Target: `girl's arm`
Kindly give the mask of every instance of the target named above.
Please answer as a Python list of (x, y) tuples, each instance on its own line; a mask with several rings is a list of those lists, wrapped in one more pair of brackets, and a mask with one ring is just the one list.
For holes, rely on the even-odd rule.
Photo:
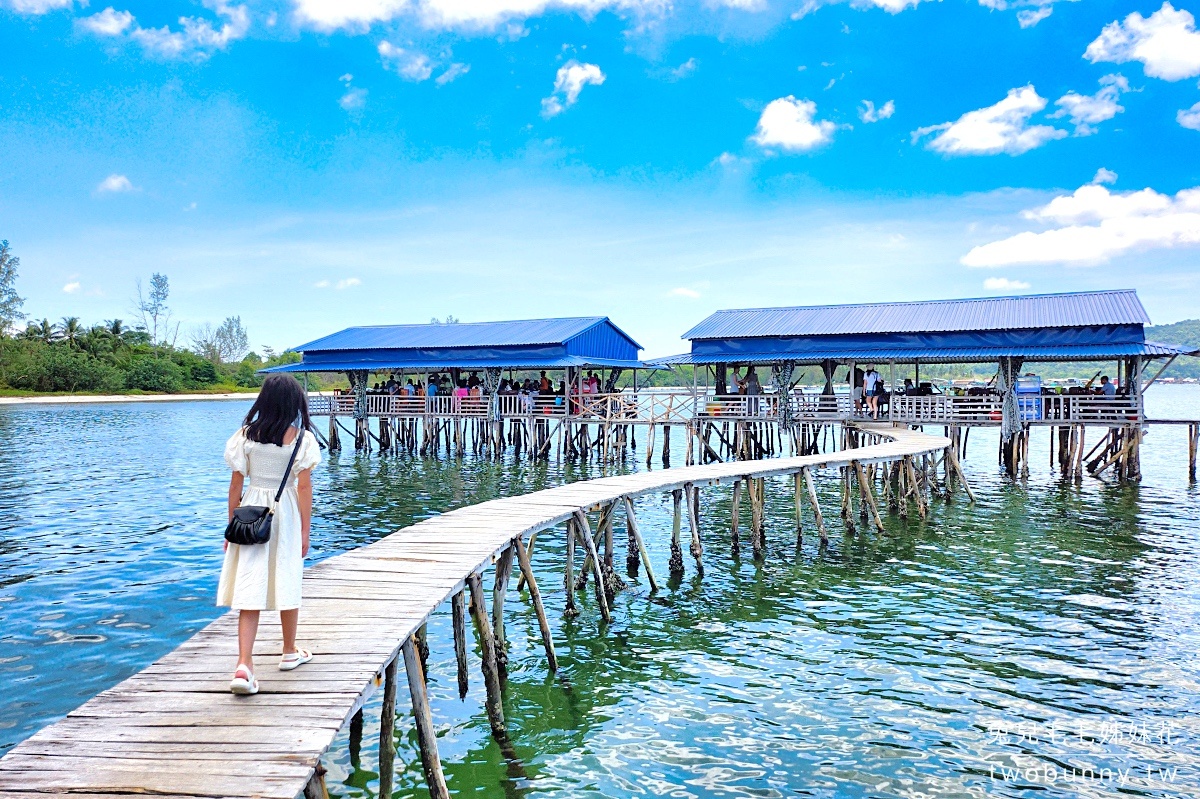
[(302, 543), (302, 556), (307, 556), (310, 546), (310, 530), (312, 503), (312, 479), (311, 468), (299, 472), (297, 489), (299, 510), (301, 519)]
[[(239, 506), (243, 492), (244, 476), (241, 472), (233, 471), (231, 476), (227, 499), (228, 521), (232, 520), (235, 509)], [(224, 541), (224, 550), (228, 549), (228, 541)]]
[(239, 471), (232, 472), (228, 491), (228, 520), (231, 521), (235, 510), (240, 504), (243, 491), (244, 481), (244, 475)]

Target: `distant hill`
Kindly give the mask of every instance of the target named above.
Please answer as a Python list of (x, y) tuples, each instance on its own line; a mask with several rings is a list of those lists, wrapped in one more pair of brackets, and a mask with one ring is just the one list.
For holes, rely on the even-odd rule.
[[(1200, 349), (1200, 319), (1189, 319), (1166, 325), (1147, 326), (1145, 330), (1146, 340), (1182, 347)], [(1188, 378), (1200, 378), (1200, 357), (1179, 357), (1163, 375), (1165, 377)]]

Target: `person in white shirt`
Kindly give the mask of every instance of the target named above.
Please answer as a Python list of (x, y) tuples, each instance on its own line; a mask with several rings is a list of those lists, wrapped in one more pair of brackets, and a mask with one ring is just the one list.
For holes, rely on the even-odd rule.
[(864, 397), (868, 410), (873, 419), (878, 417), (878, 389), (881, 385), (881, 377), (877, 371), (872, 367), (868, 367), (864, 375), (863, 384)]

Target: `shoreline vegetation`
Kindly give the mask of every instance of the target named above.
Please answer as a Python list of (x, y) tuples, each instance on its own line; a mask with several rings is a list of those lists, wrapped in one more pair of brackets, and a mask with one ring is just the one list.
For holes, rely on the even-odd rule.
[(201, 401), (236, 400), (251, 400), (257, 396), (257, 389), (245, 389), (233, 392), (202, 392), (169, 394), (157, 393), (95, 394), (14, 394), (0, 393), (0, 407), (55, 404), (106, 404)]

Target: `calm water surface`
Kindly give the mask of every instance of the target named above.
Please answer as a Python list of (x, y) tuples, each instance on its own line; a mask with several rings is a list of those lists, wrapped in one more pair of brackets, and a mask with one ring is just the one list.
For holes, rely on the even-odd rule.
[[(707, 556), (703, 583), (692, 574), (650, 599), (643, 583), (618, 596), (613, 625), (603, 634), (587, 597), (578, 620), (561, 621), (562, 535), (543, 535), (535, 556), (562, 663), (558, 677), (548, 677), (532, 611), (524, 599), (510, 598), (510, 671), (505, 710), (520, 763), (506, 763), (489, 736), (477, 670), (466, 702), (458, 701), (449, 620), (444, 608), (430, 623), (432, 701), (447, 778), (455, 794), (492, 797), (741, 796), (1195, 796), (1200, 789), (1200, 515), (1197, 491), (1186, 483), (1183, 429), (1156, 427), (1144, 446), (1144, 483), (1124, 488), (1087, 478), (1081, 488), (1061, 485), (1049, 470), (1046, 432), (1036, 433), (1028, 484), (1012, 484), (997, 476), (994, 433), (972, 432), (966, 465), (981, 502), (936, 503), (928, 521), (887, 519), (888, 535), (842, 536), (835, 520), (828, 549), (819, 549), (811, 532), (797, 549), (787, 485), (769, 491), (768, 556), (763, 564), (728, 556), (729, 489), (707, 491), (701, 510)], [(0, 752), (163, 654), (213, 618), (227, 473), (221, 460), (222, 445), (248, 406), (240, 401), (196, 403), (0, 408)], [(453, 507), (603, 474), (597, 467), (367, 458), (342, 452), (316, 470), (315, 557), (327, 557)], [(346, 797), (374, 796), (378, 697), (369, 707), (361, 763), (350, 763), (344, 732), (328, 758), (331, 792)], [(666, 498), (649, 497), (637, 504), (659, 575), (665, 576), (671, 511)], [(400, 770), (397, 796), (426, 795), (406, 706), (397, 727)], [(1200, 388), (1157, 385), (1149, 394), (1151, 416), (1200, 416)], [(823, 506), (836, 509), (835, 484), (825, 477)]]

